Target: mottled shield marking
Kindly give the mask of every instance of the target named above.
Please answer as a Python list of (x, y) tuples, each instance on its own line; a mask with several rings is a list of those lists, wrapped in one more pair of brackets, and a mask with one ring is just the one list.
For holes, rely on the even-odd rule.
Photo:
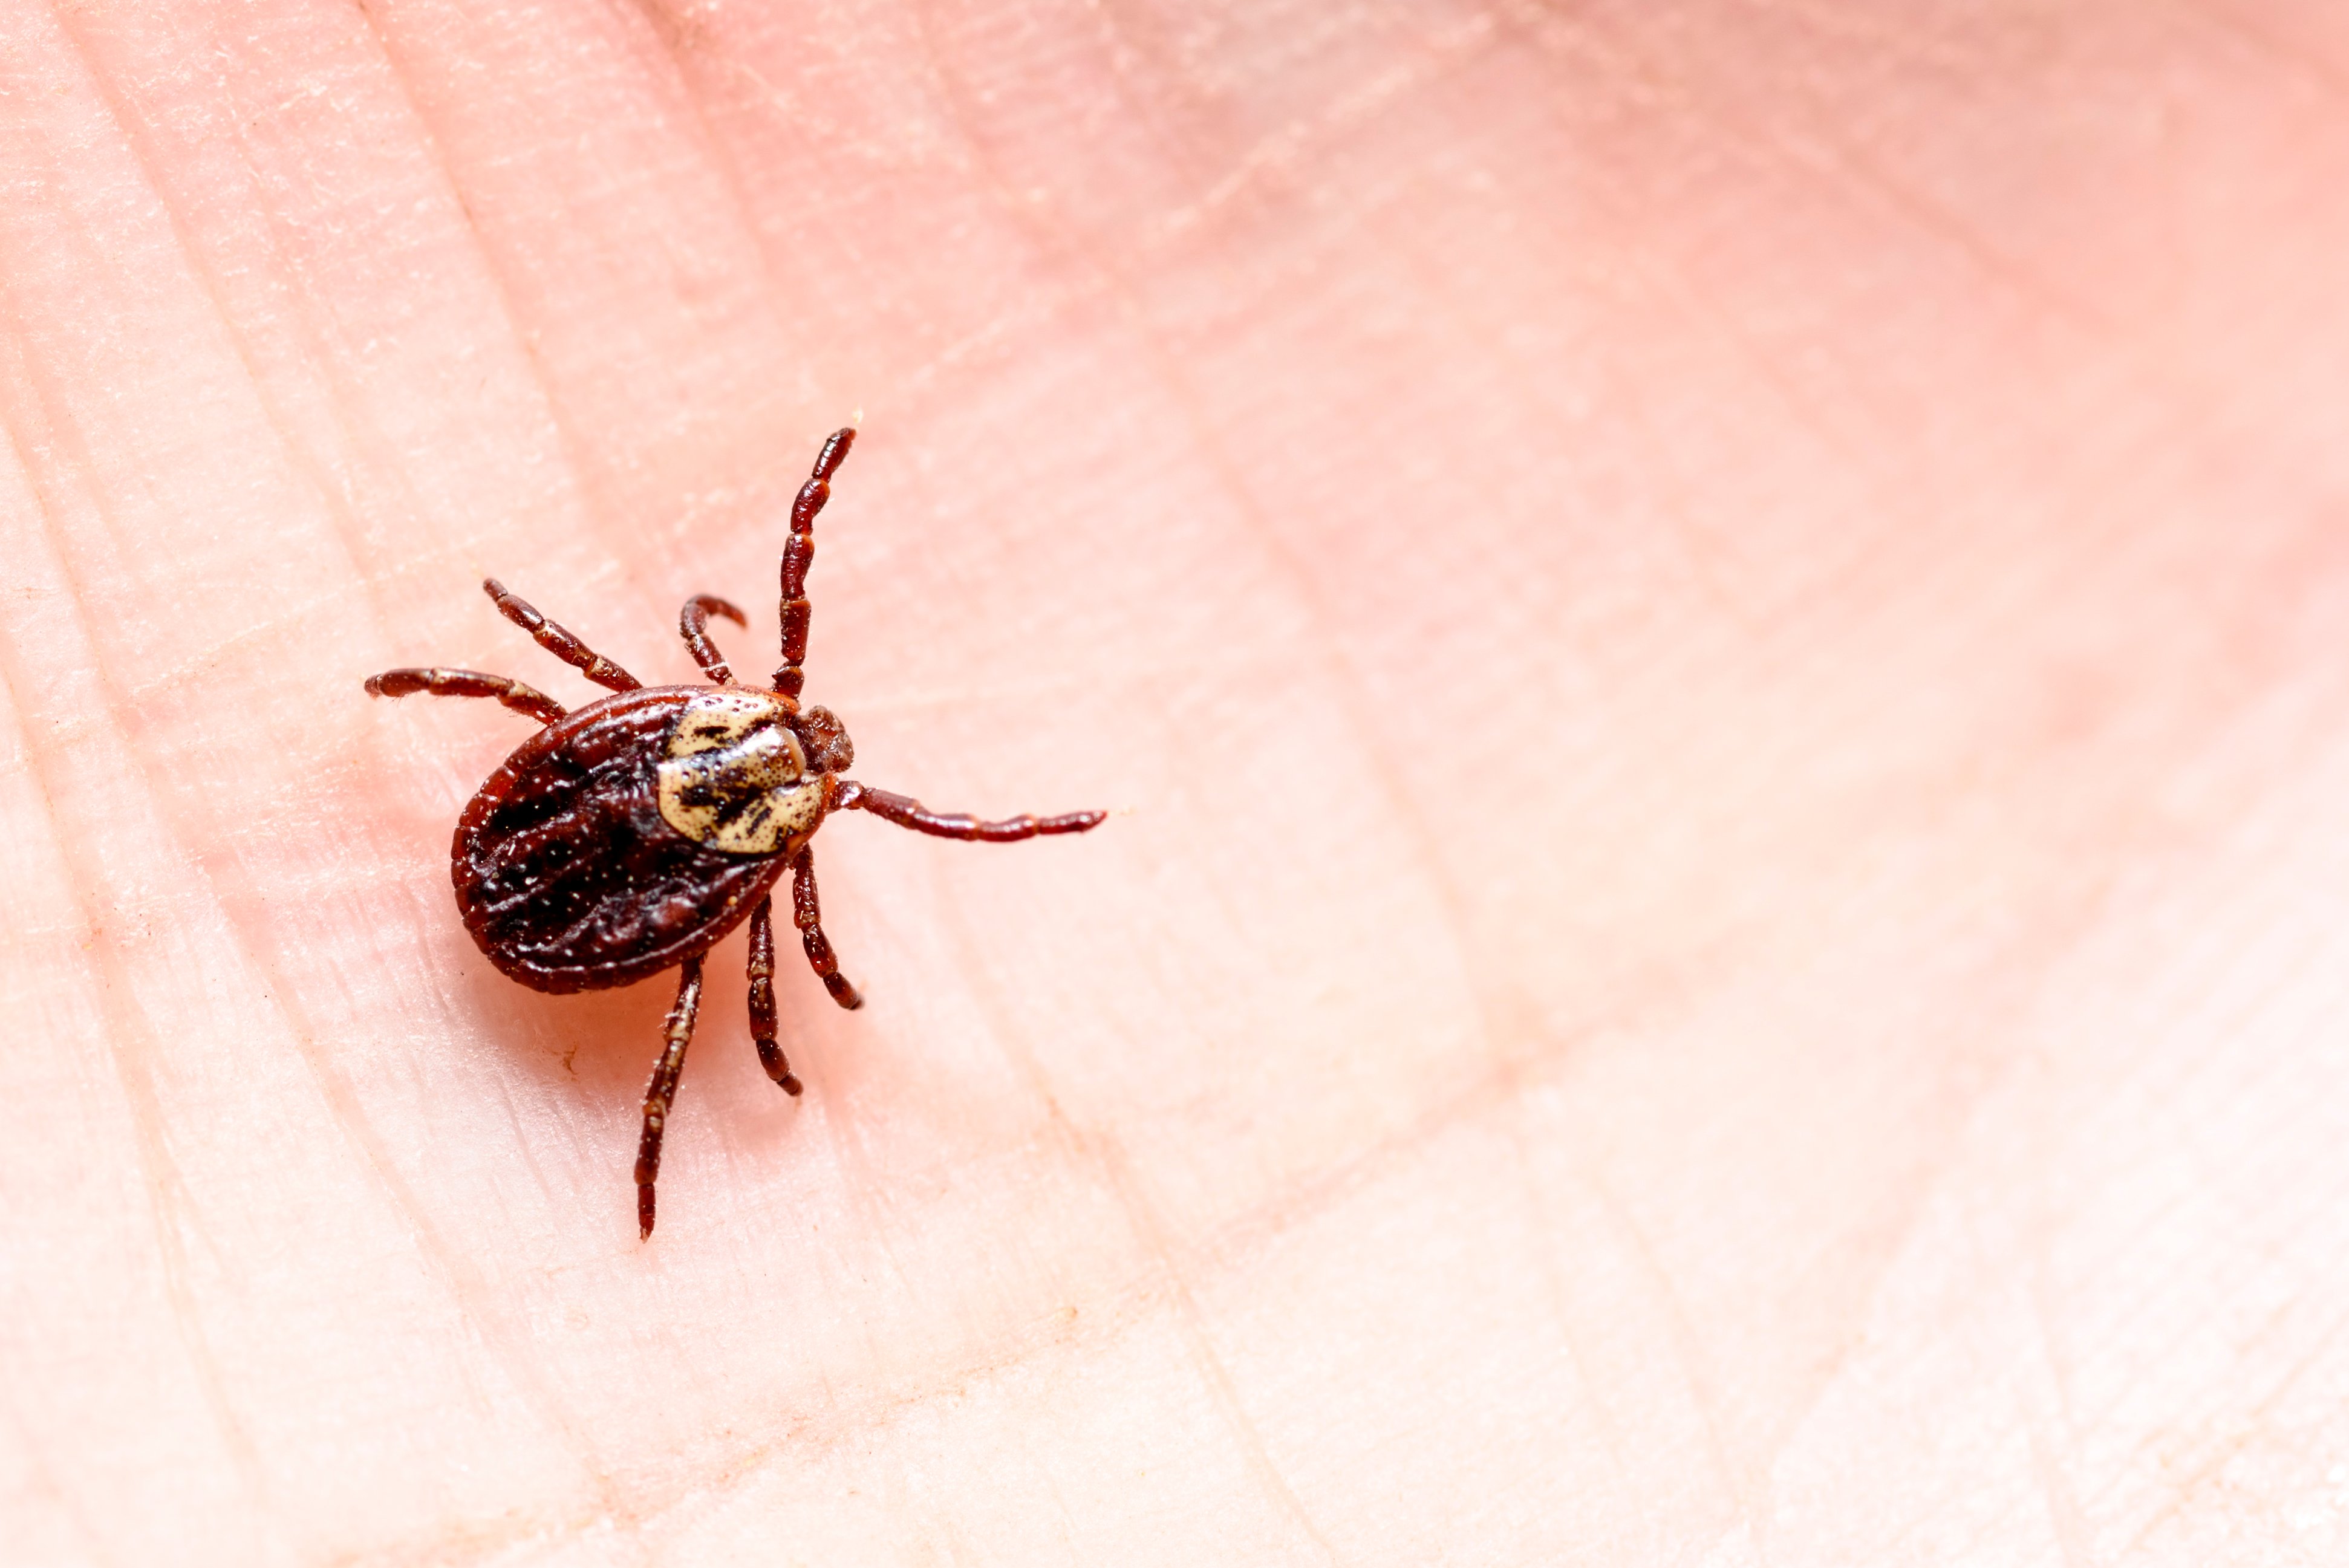
[(810, 773), (801, 742), (787, 725), (795, 709), (771, 695), (735, 689), (709, 691), (695, 697), (680, 714), (657, 768), (657, 799), (662, 818), (693, 842), (732, 854), (767, 856), (812, 831), (823, 816), (828, 790), (823, 777)]

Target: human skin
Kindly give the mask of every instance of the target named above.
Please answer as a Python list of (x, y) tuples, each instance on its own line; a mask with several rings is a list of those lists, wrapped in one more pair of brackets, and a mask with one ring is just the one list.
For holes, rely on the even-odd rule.
[[(1081, 5), (259, 4), (0, 7), (0, 1556), (41, 1563), (2316, 1563), (2349, 1552), (2349, 12), (2314, 4)], [(1120, 809), (1092, 835), (1010, 847), (941, 844), (850, 813), (817, 836), (827, 928), (869, 1005), (837, 1012), (784, 940), (778, 990), (802, 1100), (770, 1084), (749, 1048), (740, 934), (719, 945), (662, 1171), (660, 1227), (640, 1244), (628, 1171), (670, 983), (554, 999), (502, 980), (460, 927), (444, 858), (456, 812), (531, 722), (486, 702), (367, 699), (364, 676), (405, 663), (504, 672), (577, 705), (595, 694), (498, 617), (476, 584), (492, 573), (648, 682), (690, 679), (675, 606), (716, 591), (752, 613), (717, 638), (740, 670), (769, 668), (786, 506), (825, 431), (862, 410), (863, 435), (819, 526), (809, 693), (847, 720), (862, 779), (953, 810)]]

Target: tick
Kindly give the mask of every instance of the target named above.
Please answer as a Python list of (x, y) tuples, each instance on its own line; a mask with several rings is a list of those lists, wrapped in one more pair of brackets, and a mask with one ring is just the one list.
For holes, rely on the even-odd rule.
[(482, 585), (500, 611), (548, 651), (614, 694), (573, 711), (512, 677), (450, 668), (398, 668), (368, 678), (368, 694), (491, 697), (543, 725), (489, 776), (460, 815), (450, 866), (459, 910), (471, 936), (497, 968), (523, 985), (554, 995), (626, 985), (675, 967), (681, 978), (646, 1095), (635, 1175), (641, 1237), (651, 1235), (664, 1131), (697, 1016), (706, 952), (748, 918), (749, 1019), (760, 1059), (771, 1079), (794, 1098), (803, 1089), (777, 1044), (771, 890), (789, 871), (792, 916), (812, 968), (842, 1008), (862, 1006), (822, 930), (811, 839), (832, 812), (859, 809), (900, 826), (943, 838), (995, 842), (1088, 831), (1106, 817), (1101, 810), (991, 821), (927, 810), (919, 801), (845, 779), (854, 753), (844, 726), (825, 707), (800, 704), (811, 612), (804, 583), (814, 553), (813, 525), (855, 436), (853, 427), (830, 436), (795, 500), (781, 566), (781, 662), (770, 689), (740, 685), (706, 631), (711, 614), (747, 625), (740, 608), (712, 594), (688, 598), (679, 615), (679, 634), (710, 684), (648, 687), (491, 579)]

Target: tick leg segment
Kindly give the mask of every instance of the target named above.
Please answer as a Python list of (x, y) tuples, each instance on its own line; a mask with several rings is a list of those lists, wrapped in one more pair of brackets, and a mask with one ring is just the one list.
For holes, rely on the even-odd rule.
[(718, 685), (733, 684), (735, 678), (730, 668), (707, 634), (707, 619), (715, 614), (747, 628), (745, 614), (729, 601), (716, 595), (698, 594), (687, 601), (680, 612), (679, 627), (682, 638), (704, 672)]
[(648, 1239), (656, 1221), (655, 1184), (660, 1160), (666, 1120), (674, 1099), (698, 1006), (702, 980), (702, 960), (698, 956), (682, 965), (679, 992), (665, 1025), (665, 1047), (648, 1082), (643, 1110), (643, 1125), (635, 1172), (637, 1186), (640, 1239)]
[(792, 508), (792, 532), (781, 559), (781, 578), (782, 663), (774, 678), (774, 689), (795, 699), (801, 695), (812, 605), (805, 595), (805, 578), (814, 552), (812, 524), (829, 499), (831, 480), (849, 451), (857, 432), (853, 426), (835, 431), (823, 445), (809, 480), (803, 484)]
[(799, 928), (809, 963), (834, 1001), (843, 1008), (853, 1010), (863, 1006), (863, 998), (855, 987), (839, 972), (836, 959), (822, 928), (812, 850), (803, 846), (792, 861), (793, 878), (792, 895), (794, 924)]
[(486, 579), (482, 586), (503, 615), (528, 632), (542, 647), (585, 674), (589, 680), (616, 691), (636, 689), (642, 684), (626, 671), (587, 647), (574, 635), (507, 590), (496, 579)]
[(1109, 813), (1099, 809), (1042, 818), (1029, 813), (1001, 820), (983, 820), (966, 814), (932, 812), (914, 799), (845, 780), (835, 798), (833, 810), (862, 809), (900, 826), (941, 838), (991, 842), (1017, 841), (1035, 837), (1084, 832), (1099, 825)]
[(773, 988), (775, 955), (771, 922), (772, 896), (763, 898), (751, 915), (749, 929), (749, 1013), (755, 1043), (762, 1067), (772, 1080), (792, 1097), (800, 1096), (803, 1087), (791, 1069), (777, 1043), (777, 1017)]
[(552, 697), (510, 677), (459, 669), (436, 667), (391, 669), (368, 678), (364, 686), (371, 696), (399, 697), (423, 691), (437, 696), (493, 697), (509, 708), (552, 724), (563, 717), (566, 710)]

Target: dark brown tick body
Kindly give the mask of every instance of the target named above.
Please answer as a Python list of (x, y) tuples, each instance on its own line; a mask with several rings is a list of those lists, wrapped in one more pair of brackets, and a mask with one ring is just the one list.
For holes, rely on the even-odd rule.
[(460, 817), (452, 849), (452, 878), (466, 929), (499, 970), (533, 989), (560, 994), (627, 985), (676, 966), (683, 975), (647, 1095), (636, 1174), (641, 1235), (651, 1234), (662, 1136), (698, 1006), (703, 954), (746, 919), (750, 922), (749, 1006), (755, 1045), (770, 1078), (794, 1097), (802, 1091), (776, 1042), (771, 890), (788, 870), (792, 875), (792, 914), (812, 967), (842, 1007), (860, 1007), (862, 997), (841, 974), (821, 926), (810, 839), (832, 811), (859, 808), (902, 826), (947, 838), (999, 842), (1090, 830), (1104, 819), (1099, 810), (991, 821), (928, 811), (915, 800), (845, 779), (854, 752), (843, 727), (826, 708), (799, 705), (811, 607), (804, 592), (814, 521), (855, 433), (844, 428), (827, 439), (794, 505), (781, 570), (782, 662), (771, 690), (740, 686), (706, 634), (710, 614), (744, 624), (740, 609), (710, 594), (688, 599), (680, 615), (680, 634), (713, 685), (647, 687), (491, 580), (483, 585), (500, 609), (546, 648), (616, 694), (570, 713), (546, 696), (507, 677), (445, 668), (396, 668), (368, 679), (368, 693), (397, 697), (414, 693), (492, 697), (545, 724), (488, 778)]

